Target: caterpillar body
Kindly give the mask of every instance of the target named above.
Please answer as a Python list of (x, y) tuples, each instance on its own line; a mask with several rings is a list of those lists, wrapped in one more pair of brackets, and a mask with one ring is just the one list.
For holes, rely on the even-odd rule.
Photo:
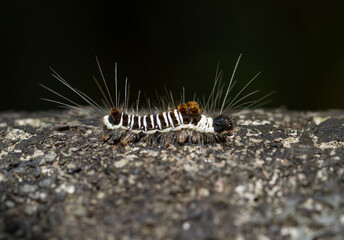
[[(126, 78), (125, 84), (124, 99), (123, 104), (119, 104), (120, 100), (117, 87), (117, 63), (115, 69), (115, 105), (114, 103), (97, 58), (96, 59), (102, 78), (105, 92), (97, 80), (96, 82), (105, 100), (106, 107), (103, 107), (87, 95), (79, 90), (73, 87), (58, 74), (53, 69), (53, 76), (80, 97), (93, 108), (90, 110), (64, 96), (48, 87), (41, 85), (51, 92), (65, 100), (64, 102), (51, 99), (42, 99), (44, 100), (56, 103), (66, 107), (83, 111), (91, 111), (94, 118), (102, 121), (103, 129), (103, 141), (123, 145), (144, 141), (150, 145), (190, 144), (211, 145), (217, 143), (228, 143), (229, 138), (232, 134), (233, 126), (231, 115), (236, 108), (246, 109), (256, 104), (266, 97), (253, 101), (242, 103), (245, 98), (258, 92), (254, 91), (241, 97), (240, 95), (247, 87), (259, 74), (253, 77), (235, 97), (231, 98), (228, 97), (231, 90), (235, 83), (233, 79), (241, 57), (241, 54), (237, 61), (230, 80), (227, 87), (222, 82), (222, 73), (217, 70), (215, 79), (212, 90), (206, 102), (203, 98), (203, 103), (202, 107), (194, 100), (186, 102), (184, 90), (180, 103), (176, 106), (172, 93), (167, 91), (167, 97), (161, 97), (157, 99), (164, 104), (160, 104), (164, 109), (156, 107), (154, 112), (149, 107), (150, 111), (146, 109), (144, 114), (139, 114), (139, 107), (140, 91), (136, 103), (136, 112), (134, 107), (128, 108), (129, 88)], [(148, 98), (148, 106), (151, 104)]]
[(226, 115), (220, 115), (214, 119), (200, 114), (200, 109), (198, 103), (191, 100), (188, 104), (183, 103), (179, 105), (177, 109), (172, 110), (165, 112), (160, 112), (156, 114), (149, 114), (143, 116), (121, 112), (117, 109), (112, 109), (109, 115), (105, 115), (103, 118), (105, 140), (111, 140), (119, 142), (123, 145), (143, 139), (152, 144), (159, 143), (168, 144), (176, 142), (180, 144), (186, 143), (205, 144), (211, 144), (217, 142), (225, 142), (227, 137), (231, 132), (233, 128), (232, 121)]

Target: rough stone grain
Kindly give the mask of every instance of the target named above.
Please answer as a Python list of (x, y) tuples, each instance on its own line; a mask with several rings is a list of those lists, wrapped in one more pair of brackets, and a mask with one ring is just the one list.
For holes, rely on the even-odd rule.
[(70, 120), (66, 112), (57, 112), (63, 122), (46, 113), (3, 112), (0, 117), (0, 239), (220, 239), (343, 239), (344, 233), (344, 111), (298, 112), (277, 109), (250, 111), (234, 119), (236, 127), (228, 146), (195, 146), (147, 147), (143, 143), (122, 148), (101, 142), (101, 127)]

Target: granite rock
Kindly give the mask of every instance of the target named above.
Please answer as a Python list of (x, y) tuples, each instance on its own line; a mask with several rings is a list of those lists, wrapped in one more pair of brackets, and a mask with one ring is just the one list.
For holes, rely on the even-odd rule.
[(344, 233), (344, 111), (299, 112), (282, 109), (251, 110), (235, 118), (236, 127), (228, 145), (202, 146), (173, 146), (166, 148), (158, 146), (150, 147), (142, 143), (121, 147), (101, 142), (101, 127), (70, 120), (66, 112), (58, 112), (60, 120), (47, 113), (3, 112), (0, 117), (0, 239), (20, 238), (27, 239), (184, 239), (343, 239)]

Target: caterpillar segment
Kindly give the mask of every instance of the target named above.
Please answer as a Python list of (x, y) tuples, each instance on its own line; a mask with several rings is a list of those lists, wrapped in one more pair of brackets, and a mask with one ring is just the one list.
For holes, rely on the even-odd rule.
[(138, 115), (126, 113), (116, 109), (111, 109), (110, 114), (103, 117), (104, 130), (103, 141), (113, 141), (116, 143), (120, 142), (123, 145), (144, 140), (150, 144), (162, 143), (167, 145), (175, 143), (184, 144), (184, 143), (207, 144), (212, 144), (218, 142), (223, 142), (233, 129), (233, 125), (231, 121), (227, 116), (221, 115), (215, 118), (209, 117), (202, 115), (198, 102), (191, 101), (186, 104), (182, 103), (175, 109), (165, 112), (160, 112), (156, 114)]

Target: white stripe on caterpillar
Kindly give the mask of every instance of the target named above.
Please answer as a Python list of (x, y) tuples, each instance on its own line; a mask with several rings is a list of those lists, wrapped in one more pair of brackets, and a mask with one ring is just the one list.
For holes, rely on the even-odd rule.
[[(167, 132), (188, 129), (194, 130), (199, 132), (214, 133), (213, 120), (211, 117), (206, 117), (205, 115), (201, 115), (201, 118), (197, 124), (198, 125), (193, 125), (192, 122), (184, 125), (180, 119), (182, 119), (181, 114), (178, 114), (178, 110), (173, 110), (174, 114), (177, 119), (179, 126), (175, 127), (171, 116), (171, 112), (166, 113), (165, 111), (163, 114), (168, 115), (169, 127), (163, 128), (159, 119), (159, 114), (155, 114), (156, 118), (152, 114), (149, 118), (151, 122), (150, 124), (153, 130), (147, 130), (148, 126), (147, 119), (147, 115), (141, 116), (132, 115), (128, 115), (128, 119), (132, 119), (128, 122), (128, 126), (122, 125), (123, 121), (124, 114), (122, 112), (120, 119), (120, 123), (117, 125), (110, 123), (109, 119), (113, 117), (110, 115), (105, 115), (103, 118), (103, 122), (106, 127), (111, 130), (122, 128), (122, 129), (127, 130), (133, 131), (136, 133), (140, 133), (153, 134), (157, 132)], [(135, 122), (134, 117), (137, 117), (138, 121), (139, 129), (133, 129)], [(143, 126), (141, 126), (141, 119), (143, 119)], [(154, 124), (154, 118), (157, 122), (157, 125)]]

